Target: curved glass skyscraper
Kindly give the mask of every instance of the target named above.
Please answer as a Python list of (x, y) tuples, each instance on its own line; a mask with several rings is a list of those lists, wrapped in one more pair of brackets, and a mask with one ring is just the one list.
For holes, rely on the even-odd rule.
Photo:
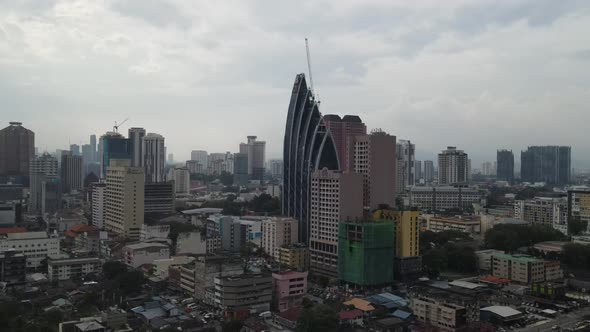
[(339, 170), (339, 159), (333, 140), (325, 125), (312, 91), (308, 87), (303, 73), (296, 76), (289, 105), (284, 140), (284, 150), (283, 154), (284, 168), (283, 176), (282, 209), (284, 215), (295, 218), (299, 221), (299, 241), (307, 244), (309, 227), (310, 189), (311, 172), (325, 167), (331, 170)]

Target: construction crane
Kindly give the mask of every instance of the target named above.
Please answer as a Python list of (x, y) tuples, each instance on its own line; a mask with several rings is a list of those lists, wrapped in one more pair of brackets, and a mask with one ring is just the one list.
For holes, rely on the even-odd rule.
[(308, 39), (306, 37), (305, 40), (306, 50), (307, 56), (307, 60), (308, 70), (310, 82), (310, 90), (312, 91), (312, 95), (317, 99), (319, 103), (319, 98), (315, 92), (314, 90), (313, 83), (312, 73), (311, 66), (311, 59), (310, 55)]
[(116, 133), (118, 133), (118, 128), (128, 120), (130, 118), (126, 118), (126, 119), (119, 123), (118, 124), (115, 120), (115, 125), (113, 127), (113, 131)]

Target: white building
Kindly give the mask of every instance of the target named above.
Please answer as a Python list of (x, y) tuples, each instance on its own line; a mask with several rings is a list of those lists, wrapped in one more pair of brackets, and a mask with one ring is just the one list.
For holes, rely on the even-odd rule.
[(458, 208), (471, 208), (473, 203), (481, 203), (482, 195), (476, 188), (470, 187), (441, 186), (439, 187), (415, 187), (410, 188), (410, 205), (419, 207), (423, 210), (442, 210)]
[(93, 225), (100, 229), (104, 228), (105, 209), (105, 203), (106, 183), (103, 182), (99, 183), (94, 183), (92, 186), (93, 190), (92, 191), (92, 221)]
[(152, 264), (154, 260), (162, 259), (166, 259), (170, 257), (170, 253), (169, 248), (167, 245), (159, 243), (138, 243), (134, 244), (130, 244), (123, 247), (123, 257), (125, 264), (135, 268), (145, 264)]
[(424, 172), (423, 176), (425, 183), (429, 183), (433, 181), (434, 179), (434, 165), (433, 161), (429, 160), (425, 160), (427, 161), (424, 161)]
[(177, 167), (172, 170), (173, 179), (175, 183), (175, 192), (178, 194), (188, 194), (190, 191), (190, 174), (189, 170), (185, 167)]
[(0, 251), (4, 251), (12, 248), (25, 254), (27, 262), (27, 268), (37, 268), (41, 266), (41, 262), (48, 257), (51, 258), (57, 258), (60, 254), (60, 241), (57, 235), (50, 236), (45, 232), (24, 232), (20, 233), (10, 233), (0, 235)]
[(490, 271), (492, 266), (492, 257), (495, 255), (503, 254), (505, 253), (501, 250), (491, 249), (485, 249), (487, 250), (483, 250), (475, 251), (475, 254), (478, 260), (478, 265), (480, 270), (483, 271)]
[(167, 279), (169, 275), (169, 268), (173, 266), (179, 266), (191, 263), (196, 259), (190, 256), (175, 256), (165, 259), (158, 259), (153, 261), (154, 269), (154, 275), (162, 279)]
[(211, 254), (217, 252), (221, 250), (221, 238), (218, 236), (207, 236), (199, 232), (187, 232), (183, 233), (179, 233), (177, 241), (176, 252), (178, 254)]
[(439, 185), (446, 185), (458, 183), (465, 183), (469, 181), (470, 173), (470, 167), (467, 153), (462, 150), (458, 150), (454, 147), (449, 146), (438, 155), (438, 181)]
[(144, 168), (146, 182), (153, 183), (161, 182), (165, 181), (165, 140), (163, 136), (155, 133), (149, 133), (142, 139), (142, 164)]
[(399, 194), (404, 193), (405, 189), (415, 184), (415, 145), (408, 140), (403, 140), (399, 139), (397, 143), (396, 148), (396, 155), (397, 159), (396, 168), (397, 179), (396, 186), (397, 186), (396, 191)]
[(273, 159), (269, 161), (269, 167), (271, 175), (274, 178), (282, 180), (284, 163), (283, 164), (283, 160), (277, 159)]
[[(105, 204), (105, 228), (122, 236), (134, 240), (139, 239), (140, 229), (144, 222), (144, 206), (145, 184), (143, 168), (129, 167), (110, 166), (107, 168)], [(111, 159), (111, 165), (115, 162)]]
[(69, 280), (73, 278), (79, 278), (91, 273), (96, 273), (102, 271), (102, 263), (100, 259), (95, 257), (89, 257), (85, 258), (78, 258), (56, 259), (48, 259), (48, 277), (51, 282), (56, 281)]
[(527, 200), (517, 200), (514, 204), (514, 218), (533, 223), (548, 225), (561, 232), (567, 235), (568, 202), (566, 198), (537, 197)]
[(43, 155), (32, 159), (29, 166), (30, 168), (30, 173), (44, 173), (48, 177), (54, 178), (58, 177), (58, 162), (57, 158), (53, 157), (49, 153), (45, 152)]
[(197, 161), (202, 167), (201, 169), (203, 173), (204, 172), (208, 169), (208, 155), (207, 151), (199, 150), (195, 150), (191, 152), (191, 160), (193, 161)]
[(262, 240), (261, 246), (265, 251), (267, 253), (273, 257), (278, 261), (279, 259), (279, 248), (283, 246), (287, 246), (298, 243), (298, 221), (292, 218), (275, 218), (264, 219), (262, 222)]
[(168, 236), (170, 231), (170, 225), (152, 225), (142, 224), (140, 232), (139, 239), (141, 242), (152, 241), (167, 241), (169, 240)]

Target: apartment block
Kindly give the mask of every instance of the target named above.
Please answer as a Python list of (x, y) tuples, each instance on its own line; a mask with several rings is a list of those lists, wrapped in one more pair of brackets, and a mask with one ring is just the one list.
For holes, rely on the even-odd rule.
[(553, 280), (560, 279), (564, 276), (558, 261), (546, 261), (530, 257), (504, 254), (492, 255), (491, 264), (491, 271), (493, 276), (512, 280), (518, 282), (527, 284)]
[[(144, 205), (145, 183), (144, 172), (142, 168), (138, 168), (119, 166), (109, 166), (107, 169), (105, 203), (105, 228), (109, 231), (116, 233), (121, 236), (133, 240), (139, 240), (140, 230), (144, 222)], [(111, 160), (111, 164), (116, 164), (116, 160)]]
[(18, 231), (20, 232), (0, 234), (0, 251), (4, 251), (14, 249), (23, 253), (26, 257), (27, 269), (34, 269), (42, 266), (42, 261), (48, 257), (51, 258), (57, 258), (60, 254), (60, 241), (58, 235), (49, 235), (45, 232), (34, 232)]
[(124, 263), (131, 267), (136, 268), (142, 265), (147, 264), (152, 264), (154, 260), (162, 259), (166, 259), (170, 257), (170, 251), (168, 245), (163, 244), (159, 243), (144, 243), (129, 244), (123, 247), (123, 255)]
[(270, 255), (276, 260), (279, 260), (279, 248), (297, 243), (298, 239), (298, 221), (292, 218), (268, 218), (270, 219), (263, 220), (261, 225), (262, 233), (261, 247)]
[(410, 187), (410, 205), (420, 208), (421, 210), (436, 211), (451, 209), (462, 209), (471, 208), (473, 203), (481, 203), (482, 195), (476, 188), (465, 186), (449, 186), (427, 187), (415, 187)]
[(271, 275), (259, 274), (244, 274), (244, 275), (225, 277), (216, 277), (214, 280), (214, 301), (216, 306), (223, 311), (226, 318), (240, 318), (258, 314), (264, 312), (269, 311), (272, 298), (273, 280)]
[(78, 258), (56, 259), (48, 259), (48, 277), (51, 282), (58, 281), (69, 280), (73, 278), (81, 278), (88, 274), (102, 272), (102, 263), (100, 259), (95, 257), (90, 257), (86, 258)]
[(272, 273), (273, 283), (273, 300), (279, 312), (283, 312), (293, 308), (301, 307), (302, 305), (303, 298), (307, 293), (307, 280), (308, 272), (303, 272), (290, 271), (286, 272)]
[(295, 245), (279, 247), (279, 256), (278, 261), (280, 265), (289, 268), (297, 270), (306, 270), (308, 266), (309, 260), (309, 251), (308, 247), (303, 244), (295, 244)]
[(446, 217), (436, 216), (428, 219), (428, 230), (435, 232), (439, 232), (449, 230), (457, 231), (470, 234), (479, 234), (481, 231), (481, 220), (479, 216), (464, 216)]

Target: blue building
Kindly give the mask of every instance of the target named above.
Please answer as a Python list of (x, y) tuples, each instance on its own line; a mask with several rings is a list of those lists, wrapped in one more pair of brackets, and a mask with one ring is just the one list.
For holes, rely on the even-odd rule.
[(101, 172), (100, 177), (105, 179), (107, 167), (109, 166), (112, 159), (122, 159), (129, 160), (131, 164), (133, 156), (133, 148), (130, 140), (124, 137), (120, 134), (112, 132), (108, 132), (108, 133), (102, 136), (101, 139), (102, 144), (101, 145), (102, 151), (100, 151), (101, 155)]

